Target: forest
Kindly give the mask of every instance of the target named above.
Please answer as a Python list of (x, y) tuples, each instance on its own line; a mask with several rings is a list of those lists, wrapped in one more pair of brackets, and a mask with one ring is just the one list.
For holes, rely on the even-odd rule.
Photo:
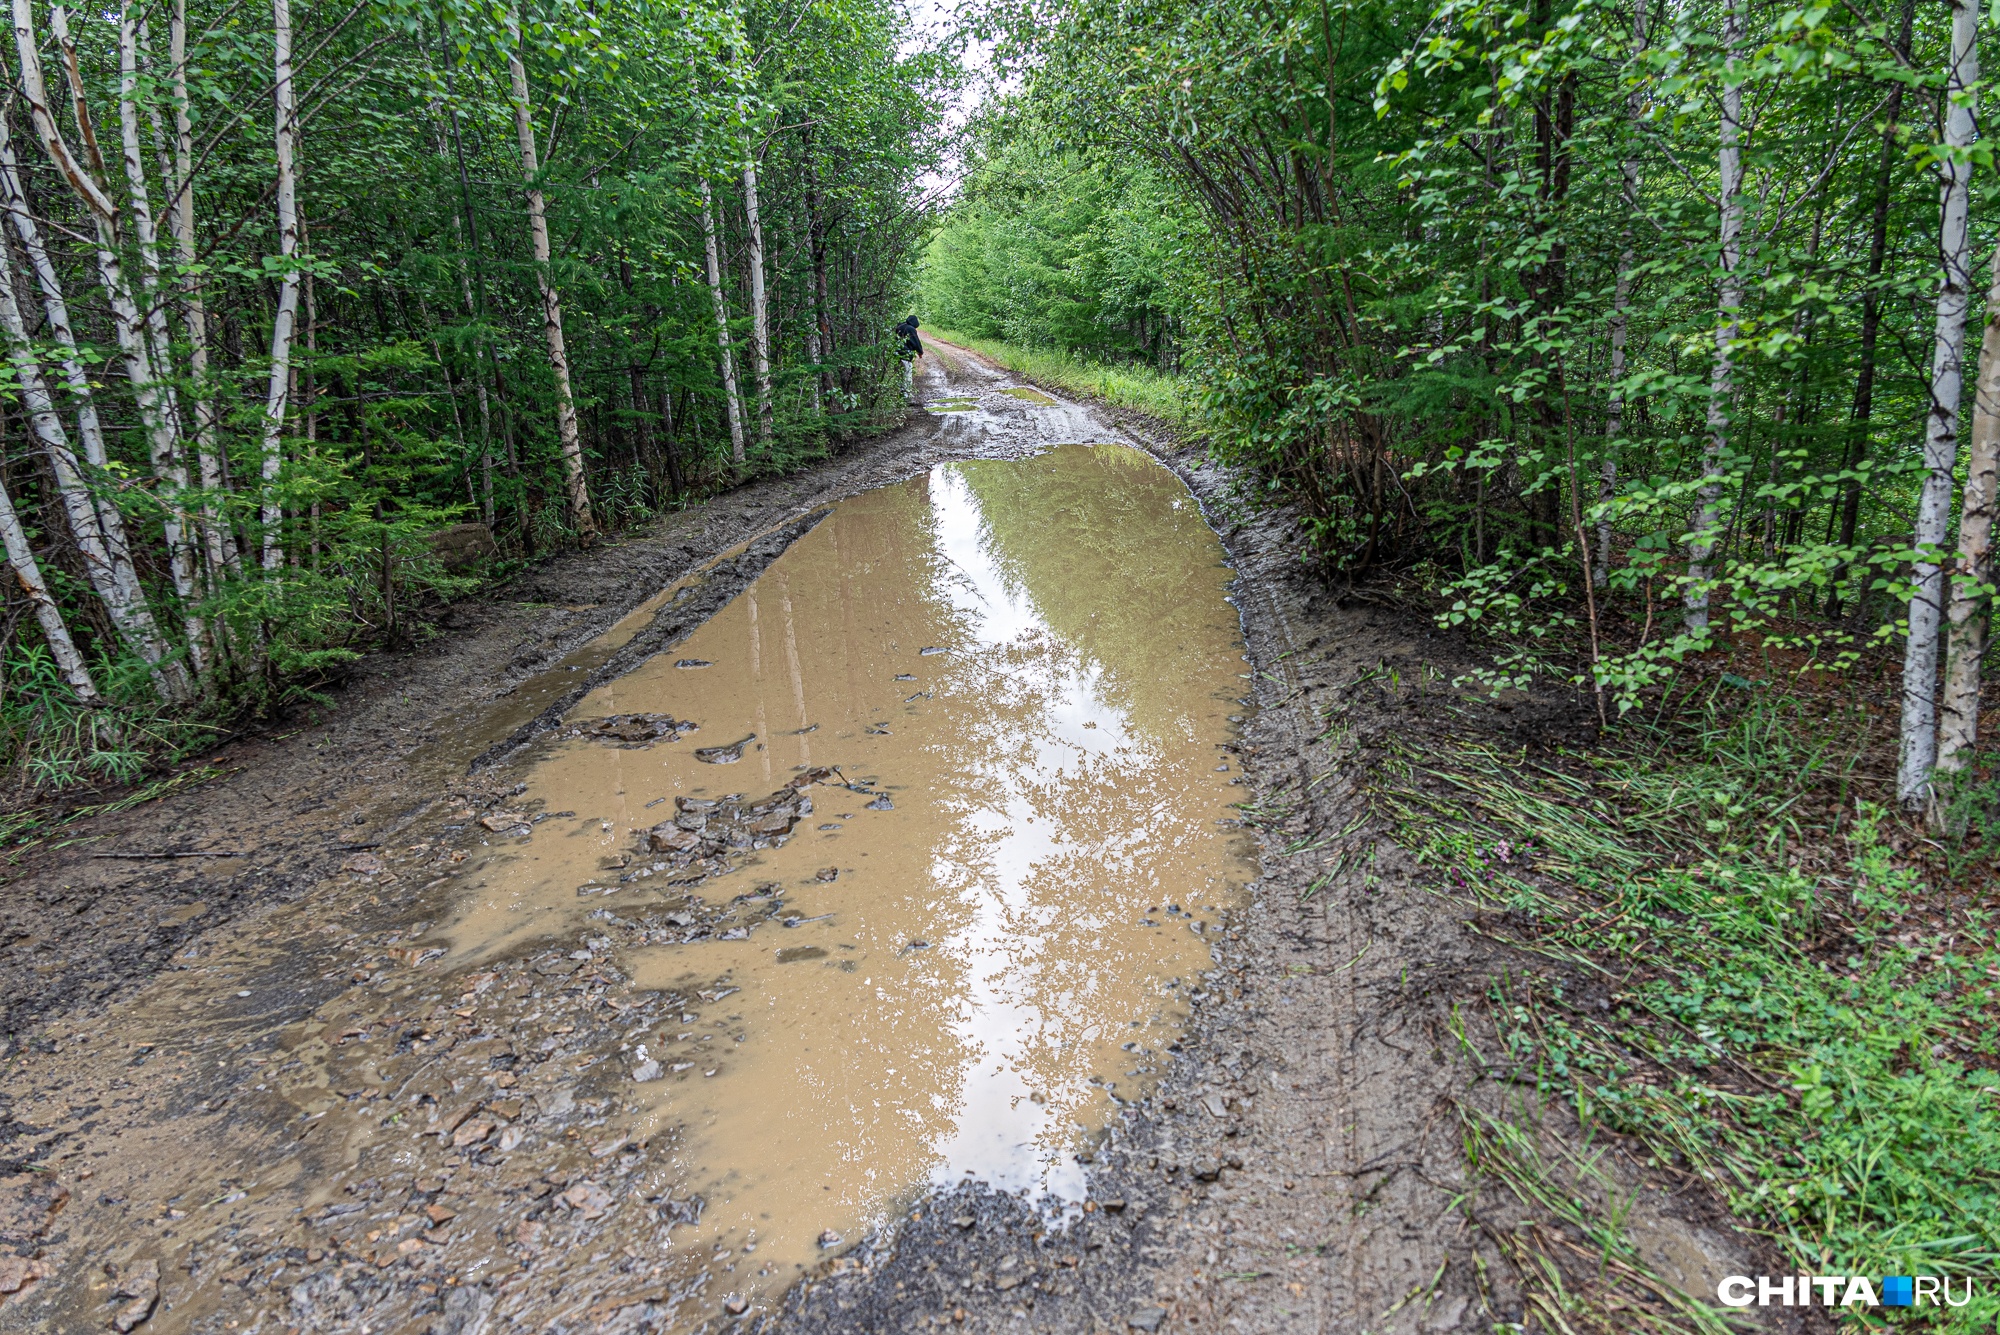
[(939, 106), (961, 75), (940, 48), (911, 41), (907, 16), (882, 0), (792, 6), (355, 3), (172, 3), (83, 12), (22, 1), (13, 8), (0, 153), (7, 264), (0, 300), (7, 365), (0, 528), (14, 576), (0, 633), (0, 718), (18, 793), (133, 779), (239, 716), (308, 695), (363, 650), (423, 633), (412, 611), (466, 591), (484, 571), (582, 543), (740, 479), (784, 471), (903, 415), (889, 337), (928, 223), (920, 183), (937, 159)]
[[(356, 774), (409, 773), (419, 720), (337, 688), (369, 653), (500, 641), (533, 618), (443, 641), (453, 600), (520, 600), (511, 575), (655, 544), (620, 605), (548, 606), (532, 654), (449, 680), (411, 653), (398, 666), (441, 720), (575, 665), (554, 612), (598, 612), (601, 634), (664, 583), (756, 537), (770, 500), (818, 464), (819, 500), (907, 478), (914, 458), (1008, 453), (999, 426), (1113, 419), (998, 380), (993, 364), (1150, 419), (1117, 427), (1181, 470), (1226, 556), (1249, 673), (1214, 776), (1260, 868), (1200, 990), (1291, 1026), (1265, 1044), (1253, 1087), (1317, 1136), (1344, 1094), (1305, 1084), (1289, 1046), (1449, 1073), (1419, 1135), (1455, 1159), (1449, 1204), (1415, 1222), (1400, 1148), (1321, 1173), (1231, 1203), (1393, 1244), (1462, 1230), (1485, 1303), (1488, 1254), (1512, 1265), (1522, 1330), (1727, 1332), (1728, 1318), (1654, 1273), (1624, 1225), (1639, 1181), (1802, 1273), (1977, 1276), (1981, 1296), (1931, 1329), (1992, 1330), (2000, 1265), (2000, 752), (1987, 690), (2000, 458), (2000, 202), (1981, 55), (2000, 66), (2000, 7), (1868, 0), (1796, 7), (1745, 0), (969, 0), (949, 23), (894, 0), (254, 0), (134, 0), (95, 12), (13, 0), (0, 128), (1, 537), (12, 575), (0, 624), (0, 724), (10, 787), (0, 826), (21, 875), (13, 937), (29, 990), (101, 984), (52, 952), (155, 909), (105, 864), (192, 861), (182, 900), (238, 895), (198, 860), (245, 863), (249, 847), (188, 847), (211, 799), (268, 849), (307, 882), (418, 902), (380, 877), (411, 826), (346, 815)], [(197, 758), (255, 726), (341, 769), (293, 812)], [(1310, 1250), (1289, 1230), (1267, 1270), (1223, 1270), (1206, 1232), (1182, 1269), (1245, 1295)], [(910, 384), (969, 393), (911, 403), (895, 325), (914, 310), (939, 356)], [(446, 789), (447, 831), (406, 851), (440, 856), (499, 795)], [(680, 515), (743, 486), (742, 506), (681, 545)], [(1383, 1145), (1409, 1132), (1410, 1110), (1392, 1082), (1374, 1090)], [(1626, 1184), (1572, 1191), (1604, 1161), (1598, 1130), (1615, 1132)], [(1224, 1019), (1228, 1054), (1183, 1060), (1182, 1075), (1257, 1065)], [(144, 842), (88, 823), (154, 797)], [(166, 969), (196, 929), (169, 917), (143, 967)], [(1549, 1227), (1492, 1225), (1496, 1184)], [(1178, 1108), (1219, 1137), (1228, 1103), (1211, 1092)], [(527, 980), (553, 990), (603, 943)], [(1264, 1147), (1238, 1093), (1241, 1156)], [(386, 976), (361, 954), (324, 976)], [(1319, 633), (1290, 642), (1285, 597)]]
[(1785, 670), (1886, 676), (1900, 719), (1899, 801), (1938, 816), (1977, 784), (1979, 668), (1986, 649), (2000, 378), (2000, 280), (1991, 147), (1979, 130), (1981, 13), (1972, 5), (1545, 4), (1468, 1), (1204, 7), (1160, 0), (993, 6), (985, 28), (1013, 80), (974, 123), (964, 192), (928, 243), (923, 300), (940, 328), (1171, 375), (1212, 448), (1306, 512), (1311, 562), (1336, 582), (1408, 576), (1442, 600), (1444, 622), (1486, 631), (1496, 643), (1495, 686), (1563, 676), (1591, 689), (1605, 720), (1659, 699), (1693, 662), (1746, 651)]

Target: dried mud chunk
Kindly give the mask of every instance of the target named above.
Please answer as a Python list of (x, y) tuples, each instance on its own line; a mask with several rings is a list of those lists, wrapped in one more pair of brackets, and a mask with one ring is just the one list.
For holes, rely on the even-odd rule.
[(601, 1186), (591, 1181), (584, 1181), (561, 1193), (558, 1199), (581, 1215), (584, 1220), (594, 1220), (603, 1216), (614, 1203), (614, 1198)]
[(112, 1317), (112, 1327), (122, 1333), (131, 1331), (150, 1317), (158, 1300), (160, 1268), (157, 1259), (147, 1259), (126, 1264), (118, 1269), (114, 1287), (114, 1296), (130, 1300)]
[(483, 1117), (467, 1121), (453, 1133), (451, 1143), (454, 1148), (460, 1148), (485, 1141), (496, 1128), (496, 1121)]
[(745, 803), (740, 794), (718, 799), (676, 797), (677, 815), (645, 831), (640, 837), (640, 853), (668, 854), (675, 866), (722, 858), (730, 852), (775, 846), (786, 841), (799, 820), (813, 813), (812, 801), (802, 790), (804, 785), (796, 779), (787, 787), (754, 802)]
[(756, 735), (753, 733), (736, 742), (707, 748), (697, 748), (694, 752), (695, 759), (704, 763), (715, 764), (727, 764), (736, 763), (741, 760), (744, 747), (754, 740)]
[(10, 1255), (0, 1255), (0, 1300), (23, 1291), (47, 1274), (46, 1264), (42, 1260)]
[(636, 748), (649, 746), (659, 741), (678, 741), (685, 733), (698, 730), (697, 724), (662, 714), (635, 713), (614, 715), (584, 722), (572, 730), (572, 735), (579, 735), (622, 748)]
[(697, 849), (703, 842), (699, 831), (681, 828), (674, 822), (664, 822), (651, 828), (646, 835), (646, 851), (657, 852), (687, 852)]
[(672, 1225), (692, 1225), (698, 1223), (705, 1206), (705, 1199), (699, 1195), (691, 1195), (684, 1200), (663, 1199), (658, 1202), (658, 1215), (661, 1220)]

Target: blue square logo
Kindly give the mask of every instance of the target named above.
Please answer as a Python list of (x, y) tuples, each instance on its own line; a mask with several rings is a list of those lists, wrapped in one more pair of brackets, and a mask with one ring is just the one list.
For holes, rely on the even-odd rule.
[(1898, 1307), (1908, 1307), (1913, 1305), (1913, 1278), (1909, 1276), (1890, 1276), (1883, 1279), (1881, 1285), (1881, 1302), (1883, 1306)]

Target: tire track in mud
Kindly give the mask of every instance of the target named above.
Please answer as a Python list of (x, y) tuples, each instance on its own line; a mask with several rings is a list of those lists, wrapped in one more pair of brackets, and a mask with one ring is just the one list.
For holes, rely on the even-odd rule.
[(476, 756), (467, 767), (474, 772), (496, 765), (545, 731), (555, 728), (579, 701), (601, 684), (621, 677), (649, 658), (685, 640), (752, 583), (795, 542), (819, 524), (831, 510), (821, 508), (749, 541), (738, 554), (716, 561), (676, 592), (642, 629), (535, 715)]

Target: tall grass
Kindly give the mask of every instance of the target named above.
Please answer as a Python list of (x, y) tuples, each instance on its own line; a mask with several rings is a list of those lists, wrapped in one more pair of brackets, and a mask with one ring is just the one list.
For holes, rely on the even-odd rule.
[(1143, 364), (1111, 365), (1080, 359), (1065, 351), (1038, 349), (994, 340), (964, 336), (948, 331), (925, 332), (926, 337), (972, 350), (1031, 381), (1068, 393), (1097, 399), (1115, 406), (1128, 408), (1182, 429), (1193, 425), (1196, 416), (1182, 381)]

